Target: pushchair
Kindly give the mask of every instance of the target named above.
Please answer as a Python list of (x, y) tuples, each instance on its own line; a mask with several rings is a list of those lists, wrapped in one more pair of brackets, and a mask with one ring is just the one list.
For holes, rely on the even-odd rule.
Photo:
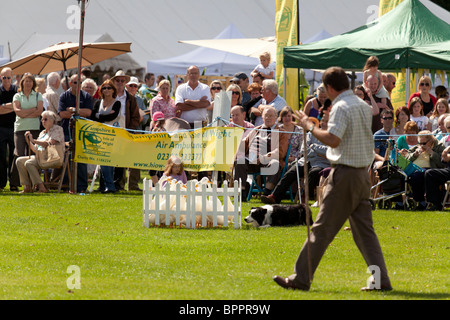
[(408, 177), (418, 170), (422, 171), (423, 169), (409, 161), (400, 154), (395, 144), (395, 140), (390, 139), (387, 141), (388, 145), (386, 152), (385, 160), (380, 168), (376, 169), (379, 181), (371, 189), (371, 195), (376, 195), (370, 199), (373, 211), (378, 204), (378, 209), (382, 209), (386, 210), (391, 209), (394, 202), (402, 202), (404, 210), (415, 210), (417, 205), (416, 201), (411, 196), (411, 189), (408, 183)]

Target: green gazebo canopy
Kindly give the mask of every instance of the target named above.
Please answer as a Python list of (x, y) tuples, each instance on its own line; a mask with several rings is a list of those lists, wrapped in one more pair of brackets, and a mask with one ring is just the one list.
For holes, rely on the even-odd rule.
[(375, 21), (349, 32), (327, 39), (309, 44), (293, 46), (284, 48), (284, 68), (293, 68), (325, 69), (332, 66), (339, 66), (347, 70), (361, 71), (366, 61), (369, 56), (378, 56), (380, 63), (379, 68), (385, 71), (390, 70), (394, 71), (404, 68), (416, 69), (421, 68), (427, 69), (450, 70), (450, 25), (437, 17), (431, 12), (418, 0), (405, 0), (395, 8)]

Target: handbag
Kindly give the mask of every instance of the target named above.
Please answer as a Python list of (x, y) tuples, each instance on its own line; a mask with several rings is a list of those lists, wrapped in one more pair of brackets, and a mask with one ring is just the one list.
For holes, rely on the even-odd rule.
[(64, 159), (64, 151), (60, 145), (49, 145), (45, 148), (31, 148), (31, 143), (28, 137), (26, 137), (28, 144), (30, 145), (29, 152), (33, 149), (35, 149), (35, 156), (37, 160), (38, 164), (42, 169), (57, 168), (62, 167)]
[(38, 149), (36, 152), (36, 156), (38, 163), (39, 166), (43, 169), (54, 168), (58, 168), (62, 166), (63, 164), (64, 158), (64, 154), (61, 147), (59, 149), (57, 145), (48, 145), (47, 148), (43, 149)]

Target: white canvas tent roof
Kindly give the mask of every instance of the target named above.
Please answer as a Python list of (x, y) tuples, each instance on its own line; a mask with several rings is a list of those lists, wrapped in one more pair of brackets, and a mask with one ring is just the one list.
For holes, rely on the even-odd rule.
[[(275, 7), (275, 0), (154, 0), (89, 0), (86, 7), (85, 26), (85, 42), (88, 35), (100, 35), (109, 34), (115, 41), (132, 43), (130, 56), (142, 67), (146, 67), (147, 61), (173, 57), (192, 51), (192, 46), (177, 42), (184, 39), (196, 40), (213, 38), (232, 22), (245, 38), (260, 38), (274, 35)], [(27, 42), (33, 34), (53, 34), (64, 35), (57, 42), (78, 40), (79, 30), (71, 28), (75, 20), (79, 19), (77, 0), (51, 0), (41, 1), (15, 0), (2, 3), (0, 13), (2, 24), (0, 36), (0, 58), (10, 58), (9, 51), (12, 55), (12, 60), (22, 58), (14, 53)], [(349, 31), (378, 17), (378, 0), (299, 0), (299, 13), (301, 25), (300, 41), (305, 41), (322, 30), (334, 35)], [(438, 17), (450, 23), (450, 18), (444, 10), (427, 0), (420, 0)]]
[(259, 55), (263, 52), (269, 52), (271, 55), (271, 57), (275, 57), (276, 53), (276, 39), (274, 35), (270, 37), (258, 38), (222, 38), (216, 37), (215, 39), (195, 40), (180, 40), (179, 42), (208, 48), (230, 52), (237, 54), (251, 57), (255, 58), (259, 58)]
[[(244, 72), (248, 75), (259, 62), (257, 58), (253, 57), (248, 57), (219, 50), (216, 50), (204, 47), (200, 47), (189, 52), (176, 57), (166, 59), (149, 61), (147, 63), (147, 69), (152, 71), (153, 73), (166, 75), (185, 74), (188, 67), (192, 65), (198, 66), (201, 72), (206, 67), (205, 75), (232, 75), (238, 72)], [(219, 34), (214, 39), (221, 39), (246, 40), (238, 29), (232, 23)]]
[[(84, 28), (85, 40), (87, 36), (108, 34), (117, 42), (132, 42), (130, 55), (141, 67), (145, 68), (148, 60), (164, 59), (180, 55), (192, 50), (191, 46), (177, 43), (181, 39), (213, 38), (232, 22), (242, 32), (244, 37), (261, 37), (274, 32), (275, 1), (259, 0), (169, 0), (91, 0), (87, 2)], [(77, 0), (51, 0), (41, 1), (15, 0), (2, 3), (0, 13), (2, 24), (0, 36), (0, 46), (3, 46), (3, 57), (9, 59), (8, 46), (9, 41), (13, 61), (22, 57), (14, 54), (34, 34), (60, 34), (68, 37), (57, 42), (78, 40), (79, 29), (71, 29), (74, 21), (79, 18)]]

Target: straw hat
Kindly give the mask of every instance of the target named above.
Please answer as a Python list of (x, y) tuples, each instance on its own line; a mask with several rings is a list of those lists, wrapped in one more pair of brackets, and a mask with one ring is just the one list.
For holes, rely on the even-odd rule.
[(129, 82), (130, 80), (130, 76), (126, 75), (124, 71), (122, 70), (118, 70), (116, 73), (111, 79), (113, 81), (116, 79), (114, 78), (120, 77), (124, 77), (126, 78), (126, 82)]

